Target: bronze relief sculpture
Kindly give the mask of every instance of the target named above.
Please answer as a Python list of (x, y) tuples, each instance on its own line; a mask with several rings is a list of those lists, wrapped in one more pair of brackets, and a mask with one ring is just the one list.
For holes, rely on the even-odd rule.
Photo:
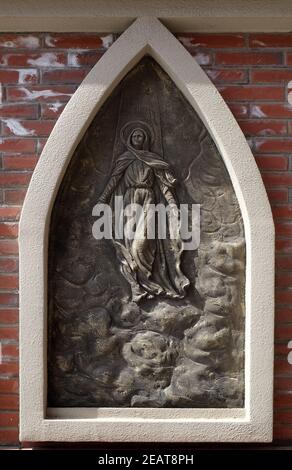
[[(49, 244), (48, 365), (48, 406), (125, 407), (244, 407), (245, 249), (244, 226), (236, 195), (221, 156), (200, 118), (171, 80), (152, 58), (145, 56), (117, 87), (96, 116), (76, 149), (59, 190), (52, 213)], [(196, 248), (187, 250), (172, 216), (179, 212), (180, 204), (200, 204), (200, 243)], [(93, 210), (97, 203), (107, 205), (112, 209), (111, 238), (96, 239), (93, 235), (93, 228), (96, 221)], [(157, 236), (157, 213), (149, 210), (150, 206), (171, 207), (165, 218), (165, 237)], [(126, 209), (136, 204), (143, 209), (132, 224)], [(114, 228), (122, 217), (123, 234), (115, 235)], [(144, 226), (154, 228), (149, 238)], [(122, 202), (117, 211), (115, 202), (120, 196)]]

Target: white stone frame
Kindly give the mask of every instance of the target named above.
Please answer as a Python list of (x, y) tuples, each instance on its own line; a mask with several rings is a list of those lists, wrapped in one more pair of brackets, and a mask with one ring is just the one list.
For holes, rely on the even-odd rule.
[[(274, 286), (274, 226), (270, 207), (261, 177), (248, 145), (237, 123), (218, 91), (188, 52), (156, 18), (144, 17), (135, 21), (110, 48), (102, 57), (82, 83), (65, 108), (48, 140), (33, 175), (24, 204), (20, 222), (20, 358), (21, 362), (20, 379), (20, 439), (27, 441), (141, 441), (165, 442), (169, 441), (186, 442), (253, 442), (270, 441), (272, 437)], [(146, 54), (150, 54), (169, 75), (198, 114), (209, 131), (223, 158), (230, 175), (241, 209), (244, 221), (246, 241), (246, 325), (245, 382), (246, 402), (244, 409), (212, 409), (98, 408), (56, 409), (46, 410), (47, 297), (47, 255), (50, 215), (59, 186), (75, 149), (95, 115), (115, 87), (127, 73)]]

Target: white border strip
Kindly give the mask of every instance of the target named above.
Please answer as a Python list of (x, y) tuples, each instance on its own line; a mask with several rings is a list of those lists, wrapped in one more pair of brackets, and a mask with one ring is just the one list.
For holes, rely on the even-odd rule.
[(0, 19), (0, 28), (1, 32), (10, 31), (30, 32), (34, 31), (81, 32), (122, 32), (138, 17), (151, 15), (159, 18), (168, 28), (175, 32), (259, 32), (291, 31), (292, 13), (292, 5), (290, 0), (259, 0), (255, 1), (237, 0), (221, 0), (217, 3), (212, 0), (143, 0), (78, 0), (52, 0), (48, 2), (15, 0), (1, 0)]
[[(274, 227), (269, 202), (256, 164), (242, 132), (218, 91), (192, 57), (157, 19), (144, 17), (137, 20), (107, 51), (84, 80), (65, 108), (48, 140), (33, 175), (24, 204), (20, 224), (20, 350), (21, 360), (20, 391), (21, 397), (20, 440), (32, 441), (179, 441), (186, 442), (205, 441), (224, 442), (270, 441), (272, 437), (273, 350), (274, 270)], [(190, 410), (188, 419), (176, 409), (169, 409), (169, 420), (156, 418), (156, 410), (152, 409), (151, 418), (148, 409), (139, 409), (139, 416), (118, 417), (106, 416), (103, 408), (103, 418), (46, 419), (47, 279), (47, 251), (50, 215), (57, 192), (71, 157), (88, 126), (104, 102), (122, 78), (146, 53), (151, 54), (172, 79), (199, 115), (212, 136), (227, 166), (240, 206), (244, 221), (247, 250), (246, 285), (246, 352), (245, 356), (246, 378), (246, 402), (244, 418), (240, 410), (232, 418), (228, 411), (219, 418), (217, 409), (202, 417), (200, 410)]]

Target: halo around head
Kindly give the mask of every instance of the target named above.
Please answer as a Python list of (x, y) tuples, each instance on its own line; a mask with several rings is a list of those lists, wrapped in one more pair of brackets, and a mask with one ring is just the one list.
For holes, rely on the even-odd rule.
[(120, 131), (120, 135), (122, 143), (126, 145), (128, 141), (129, 136), (131, 135), (134, 130), (138, 128), (141, 129), (148, 135), (150, 144), (152, 144), (154, 140), (154, 136), (153, 131), (150, 125), (143, 121), (137, 121), (139, 120), (135, 121), (130, 121), (125, 124), (121, 129)]

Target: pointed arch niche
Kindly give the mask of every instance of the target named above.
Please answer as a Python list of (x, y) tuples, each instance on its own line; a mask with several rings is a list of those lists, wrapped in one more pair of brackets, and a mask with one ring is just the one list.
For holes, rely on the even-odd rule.
[[(219, 93), (195, 61), (157, 18), (138, 18), (108, 50), (84, 80), (62, 113), (43, 151), (32, 178), (22, 212), (20, 224), (20, 300), (21, 320), (20, 345), (21, 357), (20, 388), (21, 400), (20, 439), (27, 441), (134, 441), (228, 442), (268, 441), (272, 439), (273, 352), (274, 298), (274, 227), (268, 199), (254, 159), (239, 127)], [(51, 214), (57, 193), (71, 158), (76, 148), (93, 119), (114, 89), (125, 76), (145, 55), (150, 55), (169, 76), (199, 116), (213, 140), (227, 168), (240, 208), (244, 224), (246, 251), (245, 294), (245, 400), (243, 408), (47, 408), (47, 351), (48, 245)]]

